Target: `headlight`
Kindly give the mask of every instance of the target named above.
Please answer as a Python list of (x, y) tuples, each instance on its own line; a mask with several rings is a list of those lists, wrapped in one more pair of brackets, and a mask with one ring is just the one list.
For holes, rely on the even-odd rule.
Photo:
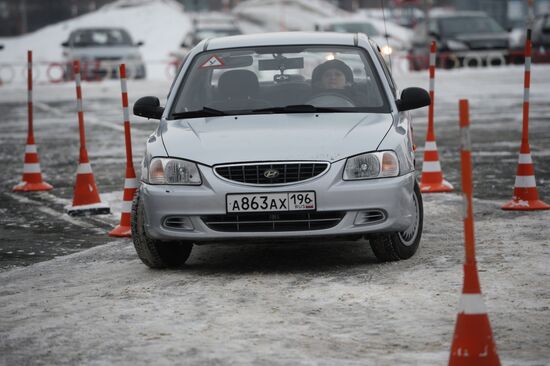
[(195, 163), (184, 160), (164, 158), (153, 158), (149, 166), (148, 180), (150, 184), (162, 184), (185, 185), (199, 185), (202, 183), (197, 165)]
[(355, 156), (348, 159), (345, 166), (343, 177), (344, 180), (348, 180), (369, 179), (387, 177), (394, 177), (399, 175), (399, 165), (397, 157), (395, 153), (391, 151), (380, 152), (368, 153)]
[(381, 49), (381, 54), (385, 56), (388, 56), (392, 54), (393, 50), (389, 45), (384, 45)]
[(448, 48), (451, 50), (455, 51), (466, 50), (468, 49), (468, 46), (464, 43), (459, 41), (453, 40), (448, 40), (446, 43)]

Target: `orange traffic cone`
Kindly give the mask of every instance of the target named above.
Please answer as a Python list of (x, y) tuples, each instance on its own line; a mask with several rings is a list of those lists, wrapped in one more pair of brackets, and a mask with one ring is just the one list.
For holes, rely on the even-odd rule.
[(84, 119), (82, 107), (82, 98), (80, 72), (80, 66), (79, 61), (74, 61), (74, 71), (76, 83), (77, 103), (80, 138), (80, 150), (79, 163), (74, 191), (73, 204), (65, 207), (65, 212), (72, 216), (103, 214), (109, 214), (110, 210), (109, 206), (101, 202), (100, 197), (95, 182), (91, 166), (89, 161), (85, 143), (85, 138)]
[(131, 211), (132, 203), (136, 189), (138, 188), (138, 183), (133, 164), (131, 142), (130, 124), (129, 120), (128, 101), (125, 64), (120, 64), (120, 72), (122, 96), (122, 100), (125, 136), (126, 156), (127, 160), (126, 165), (126, 173), (124, 185), (124, 189), (122, 210), (120, 224), (115, 228), (109, 232), (109, 236), (122, 237), (131, 237)]
[(487, 311), (482, 299), (475, 254), (473, 207), (473, 195), (470, 134), (469, 127), (468, 100), (459, 100), (460, 112), (461, 148), (461, 161), (464, 216), (463, 217), (465, 244), (464, 284), (452, 343), (449, 362), (449, 366), (498, 366), (500, 363), (492, 333)]
[(469, 366), (473, 365), (480, 366), (491, 366), (501, 365), (497, 352), (495, 343), (493, 339), (491, 327), (486, 308), (482, 300), (477, 268), (476, 263), (466, 263), (464, 266), (464, 281), (463, 292), (460, 300), (454, 335), (451, 347), (451, 351), (449, 363), (450, 366)]
[(514, 189), (513, 199), (502, 207), (503, 210), (545, 210), (550, 209), (550, 206), (539, 199), (534, 172), (534, 166), (531, 157), (528, 139), (529, 105), (530, 76), (531, 56), (531, 30), (528, 28), (527, 33), (525, 48), (524, 94), (523, 111), (523, 119), (522, 140)]
[(33, 129), (33, 114), (32, 91), (32, 51), (29, 50), (27, 54), (28, 64), (28, 117), (28, 133), (25, 151), (22, 181), (13, 187), (13, 192), (45, 191), (53, 188), (50, 184), (46, 183), (42, 180), (42, 176), (37, 149), (34, 138)]
[(431, 43), (430, 54), (430, 62), (429, 69), (430, 79), (429, 92), (431, 100), (428, 113), (428, 126), (422, 171), (420, 186), (421, 192), (425, 193), (436, 192), (449, 192), (454, 190), (453, 186), (444, 179), (439, 160), (438, 151), (435, 137), (434, 124), (434, 87), (435, 73), (436, 51), (435, 41)]

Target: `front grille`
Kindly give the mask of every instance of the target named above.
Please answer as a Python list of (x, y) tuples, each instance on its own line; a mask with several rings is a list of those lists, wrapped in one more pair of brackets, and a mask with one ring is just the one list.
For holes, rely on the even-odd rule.
[(307, 212), (288, 212), (266, 213), (249, 213), (201, 216), (202, 221), (212, 230), (226, 232), (276, 232), (289, 231), (318, 230), (330, 228), (338, 224), (344, 216), (345, 212), (336, 211), (324, 212), (309, 211)]
[(287, 163), (268, 163), (224, 165), (215, 167), (215, 172), (220, 176), (228, 180), (250, 184), (282, 184), (302, 181), (307, 180), (322, 174), (328, 169), (330, 163), (324, 162), (291, 162)]

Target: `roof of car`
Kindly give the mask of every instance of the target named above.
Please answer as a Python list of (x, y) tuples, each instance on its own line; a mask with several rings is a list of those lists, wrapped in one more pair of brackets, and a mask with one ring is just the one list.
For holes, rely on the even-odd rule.
[(270, 33), (243, 35), (222, 37), (206, 40), (206, 50), (211, 50), (229, 48), (264, 46), (299, 45), (339, 45), (352, 46), (356, 44), (357, 34), (329, 32), (276, 32)]
[(443, 10), (439, 9), (438, 11), (432, 11), (429, 16), (432, 18), (446, 18), (469, 17), (485, 17), (489, 16), (485, 12), (481, 11), (459, 11), (443, 9)]

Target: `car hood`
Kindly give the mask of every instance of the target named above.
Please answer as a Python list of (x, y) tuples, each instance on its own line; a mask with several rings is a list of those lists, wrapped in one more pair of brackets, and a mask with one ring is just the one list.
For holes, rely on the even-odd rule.
[(335, 161), (364, 152), (376, 150), (392, 124), (392, 114), (354, 113), (325, 113), (315, 114), (306, 113), (302, 114), (288, 114), (228, 116), (162, 121), (160, 127), (162, 137), (168, 156), (183, 158), (209, 165), (237, 162), (259, 161), (309, 160)]

